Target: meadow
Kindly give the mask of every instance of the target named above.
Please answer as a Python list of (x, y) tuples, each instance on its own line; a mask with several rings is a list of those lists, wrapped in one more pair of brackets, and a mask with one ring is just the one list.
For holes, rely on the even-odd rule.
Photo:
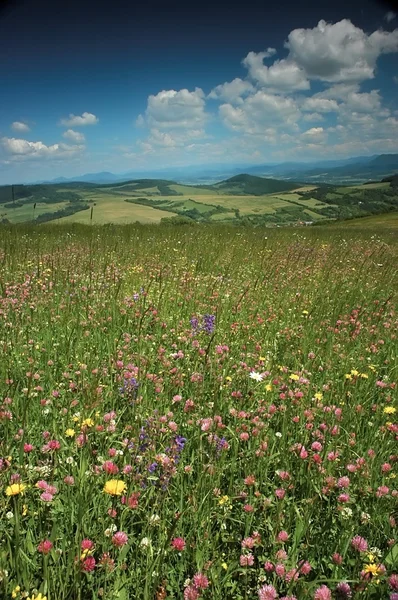
[(91, 225), (0, 226), (0, 598), (40, 600), (198, 600), (398, 599), (397, 370), (397, 291), (398, 239), (393, 231), (380, 225), (268, 229), (225, 226)]

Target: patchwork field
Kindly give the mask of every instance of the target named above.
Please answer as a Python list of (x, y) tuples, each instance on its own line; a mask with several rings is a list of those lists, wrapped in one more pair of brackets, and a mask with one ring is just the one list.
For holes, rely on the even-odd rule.
[(12, 190), (11, 186), (0, 188), (0, 221), (11, 223), (34, 221), (38, 223), (55, 221), (64, 223), (98, 224), (159, 223), (163, 221), (170, 223), (196, 222), (203, 223), (232, 221), (236, 224), (274, 226), (308, 224), (324, 220), (343, 219), (372, 214), (389, 212), (398, 208), (398, 193), (395, 180), (384, 182), (346, 187), (326, 186), (302, 186), (292, 183), (246, 175), (240, 175), (211, 186), (190, 186), (164, 180), (137, 180), (123, 183), (102, 185), (86, 184), (23, 186), (14, 186), (17, 197), (11, 202)]

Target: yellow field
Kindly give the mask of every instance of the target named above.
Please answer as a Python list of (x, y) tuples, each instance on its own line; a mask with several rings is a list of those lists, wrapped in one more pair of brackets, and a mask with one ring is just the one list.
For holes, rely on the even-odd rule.
[[(93, 194), (85, 193), (85, 199), (93, 201), (96, 205), (93, 205), (93, 224), (103, 224), (107, 223), (122, 224), (132, 223), (138, 221), (144, 223), (159, 223), (162, 218), (172, 217), (175, 213), (160, 210), (149, 207), (127, 203), (123, 199), (113, 195), (104, 196)], [(90, 209), (76, 213), (60, 219), (55, 222), (59, 223), (71, 223), (73, 222), (86, 224), (90, 224), (91, 207)]]
[(29, 203), (17, 208), (6, 208), (0, 204), (0, 220), (4, 218), (8, 219), (12, 223), (20, 223), (31, 220), (46, 212), (55, 212), (66, 207), (64, 202), (53, 204), (40, 203), (38, 202), (34, 211), (33, 204)]

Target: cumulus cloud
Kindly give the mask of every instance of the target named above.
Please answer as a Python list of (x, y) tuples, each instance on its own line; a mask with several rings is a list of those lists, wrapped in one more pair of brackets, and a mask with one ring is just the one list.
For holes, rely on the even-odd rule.
[(393, 11), (389, 11), (385, 14), (384, 19), (389, 23), (396, 18), (396, 13), (393, 12)]
[(369, 35), (359, 28), (353, 25), (349, 19), (344, 19), (331, 25), (322, 19), (314, 29), (296, 29), (291, 32), (285, 45), (289, 52), (288, 59), (295, 62), (297, 66), (303, 69), (309, 78), (330, 82), (357, 82), (373, 78), (375, 74), (376, 62), (381, 54), (398, 52), (398, 29), (392, 32), (378, 30)]
[(305, 111), (313, 111), (322, 113), (326, 113), (338, 110), (338, 103), (334, 100), (321, 98), (309, 97), (303, 102), (302, 109)]
[(139, 114), (135, 122), (135, 126), (141, 128), (139, 127), (143, 127), (145, 124), (145, 120), (142, 114)]
[(235, 78), (233, 81), (224, 83), (224, 84), (216, 86), (210, 93), (207, 98), (213, 99), (224, 100), (222, 101), (233, 103), (242, 101), (242, 96), (246, 95), (254, 90), (253, 85), (248, 81), (243, 80), (239, 78)]
[(219, 113), (222, 120), (227, 127), (233, 130), (242, 132), (253, 135), (261, 135), (267, 132), (270, 127), (275, 127), (280, 126), (293, 128), (300, 117), (300, 112), (295, 101), (291, 98), (276, 95), (267, 93), (259, 89), (254, 95), (247, 98), (242, 105), (235, 107), (230, 104), (224, 104), (219, 107)]
[(20, 121), (15, 121), (11, 124), (11, 128), (16, 131), (22, 132), (26, 132), (30, 131), (30, 130), (29, 126), (25, 123)]
[(306, 142), (312, 144), (318, 144), (326, 142), (327, 134), (323, 128), (324, 127), (314, 127), (302, 133), (300, 137)]
[(82, 143), (86, 140), (84, 134), (75, 131), (71, 129), (69, 129), (63, 133), (63, 137), (74, 143)]
[(156, 128), (152, 128), (149, 137), (147, 141), (152, 145), (171, 148), (182, 147), (193, 140), (202, 138), (206, 135), (203, 129), (185, 130), (184, 131), (178, 130), (174, 131), (172, 130), (162, 131)]
[(64, 118), (60, 120), (60, 124), (67, 127), (76, 127), (81, 126), (94, 125), (98, 123), (99, 119), (93, 113), (84, 112), (81, 116), (77, 116), (73, 114), (69, 114), (69, 118)]
[(309, 89), (310, 85), (304, 70), (293, 61), (287, 59), (277, 60), (269, 67), (263, 64), (264, 53), (249, 52), (242, 63), (248, 70), (250, 77), (255, 81), (262, 86), (266, 86), (278, 91), (291, 90), (305, 90)]
[(308, 114), (304, 114), (303, 119), (304, 121), (309, 122), (319, 122), (324, 120), (324, 118), (321, 114), (317, 113), (306, 113)]
[(2, 137), (0, 141), (1, 144), (6, 153), (10, 155), (11, 160), (17, 160), (70, 157), (84, 150), (84, 146), (80, 145), (75, 145), (71, 146), (63, 143), (55, 144), (49, 146), (40, 141), (33, 142), (22, 139)]
[(155, 95), (149, 95), (146, 113), (146, 118), (150, 127), (155, 127), (163, 129), (172, 128), (194, 128), (202, 127), (206, 120), (205, 105), (205, 96), (202, 89), (198, 88), (191, 92), (186, 89), (177, 91), (173, 90), (164, 90)]

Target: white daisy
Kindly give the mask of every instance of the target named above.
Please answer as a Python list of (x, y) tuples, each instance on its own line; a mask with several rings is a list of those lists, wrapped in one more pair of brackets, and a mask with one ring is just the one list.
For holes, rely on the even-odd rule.
[(260, 373), (253, 371), (250, 374), (250, 378), (258, 382), (261, 382), (263, 379), (263, 375)]

